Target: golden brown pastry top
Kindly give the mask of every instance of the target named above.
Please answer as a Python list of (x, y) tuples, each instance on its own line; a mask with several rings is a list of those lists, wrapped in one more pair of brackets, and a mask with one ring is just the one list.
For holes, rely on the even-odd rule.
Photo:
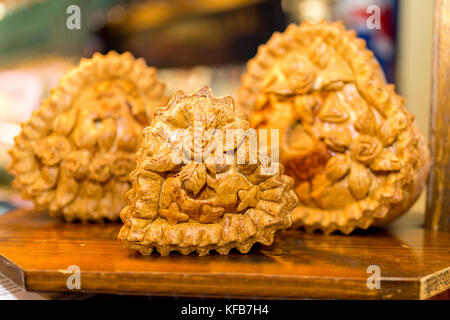
[[(150, 254), (155, 247), (163, 256), (175, 250), (185, 254), (195, 251), (202, 255), (213, 249), (224, 255), (232, 248), (236, 247), (242, 252), (247, 252), (255, 242), (272, 243), (274, 231), (288, 227), (291, 223), (290, 212), (297, 203), (292, 179), (282, 175), (282, 165), (269, 172), (262, 170), (264, 166), (270, 166), (270, 161), (261, 154), (254, 163), (250, 163), (247, 115), (234, 111), (234, 103), (231, 97), (215, 98), (209, 88), (205, 87), (189, 97), (178, 91), (166, 107), (159, 109), (153, 123), (144, 130), (144, 140), (137, 154), (137, 168), (130, 176), (133, 188), (128, 194), (128, 205), (120, 214), (125, 225), (118, 236), (127, 247), (138, 250), (144, 254)], [(232, 129), (243, 131), (234, 139), (226, 139), (227, 132)], [(241, 151), (244, 158), (243, 164), (237, 160)], [(219, 153), (224, 157), (218, 162)]]
[[(418, 148), (421, 137), (413, 126), (413, 116), (404, 109), (404, 99), (395, 93), (394, 86), (386, 84), (381, 70), (371, 51), (367, 50), (364, 41), (357, 38), (354, 31), (346, 31), (342, 23), (328, 23), (324, 21), (318, 24), (304, 23), (300, 26), (290, 25), (284, 33), (275, 33), (267, 43), (259, 48), (256, 56), (248, 62), (248, 69), (242, 80), (242, 85), (238, 94), (238, 107), (251, 113), (250, 124), (256, 128), (280, 128), (280, 158), (286, 169), (286, 173), (295, 178), (300, 204), (293, 214), (294, 221), (310, 230), (318, 228), (328, 232), (339, 230), (349, 234), (355, 227), (366, 228), (378, 219), (386, 218), (391, 208), (403, 200), (403, 189), (414, 182), (419, 157)], [(419, 189), (423, 187), (424, 180), (421, 174)], [(427, 158), (428, 151), (425, 145), (423, 157)]]
[(129, 188), (128, 175), (135, 167), (134, 154), (140, 143), (143, 128), (151, 121), (154, 108), (165, 104), (168, 98), (164, 96), (164, 85), (156, 80), (156, 70), (147, 66), (142, 59), (136, 60), (129, 52), (121, 55), (111, 51), (108, 55), (95, 54), (92, 59), (82, 59), (78, 67), (70, 71), (33, 114), (28, 122), (22, 124), (22, 131), (15, 139), (15, 144), (10, 152), (12, 160), (8, 170), (15, 176), (14, 185), (22, 190), (23, 197), (33, 200), (38, 209), (49, 210), (51, 215), (62, 215), (69, 221), (76, 219), (87, 220), (117, 219), (123, 205), (123, 195)]

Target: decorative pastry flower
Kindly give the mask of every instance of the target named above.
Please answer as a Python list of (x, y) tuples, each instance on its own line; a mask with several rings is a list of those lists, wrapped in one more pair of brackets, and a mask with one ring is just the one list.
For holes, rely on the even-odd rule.
[(380, 67), (366, 47), (363, 40), (357, 39), (354, 32), (345, 30), (343, 23), (328, 23), (324, 21), (317, 24), (304, 23), (300, 26), (290, 25), (284, 33), (276, 35), (258, 50), (257, 56), (248, 62), (247, 72), (242, 78), (242, 85), (238, 93), (238, 107), (251, 113), (250, 122), (257, 128), (280, 129), (280, 159), (289, 174), (295, 178), (296, 190), (300, 203), (293, 213), (293, 220), (296, 225), (305, 227), (309, 231), (320, 229), (327, 233), (339, 230), (347, 234), (358, 228), (365, 228), (390, 221), (404, 213), (419, 195), (424, 185), (429, 167), (429, 153), (424, 138), (413, 124), (413, 120), (404, 107), (404, 100), (394, 92), (394, 87), (386, 84)]
[(358, 161), (364, 164), (369, 164), (379, 155), (383, 148), (379, 141), (375, 138), (367, 135), (361, 135), (352, 143), (351, 152), (353, 158)]
[(164, 105), (168, 99), (163, 95), (164, 85), (156, 80), (155, 69), (147, 67), (142, 59), (136, 60), (129, 52), (121, 55), (111, 52), (105, 56), (96, 53), (92, 59), (83, 59), (78, 66), (63, 78), (51, 94), (23, 127), (10, 153), (13, 158), (8, 170), (16, 177), (14, 185), (22, 190), (22, 197), (32, 199), (37, 207), (48, 211), (53, 216), (62, 216), (67, 220), (100, 221), (104, 219), (116, 220), (124, 204), (122, 200), (125, 192), (129, 189), (128, 175), (134, 168), (134, 154), (141, 140), (143, 126), (149, 123), (153, 116), (154, 108)]
[[(247, 115), (234, 111), (234, 103), (231, 97), (215, 98), (207, 86), (188, 97), (180, 91), (171, 99), (167, 107), (161, 108), (151, 126), (147, 127), (144, 132), (144, 141), (137, 154), (137, 167), (131, 174), (132, 190), (127, 193), (128, 205), (121, 211), (121, 217), (124, 224), (118, 237), (126, 247), (137, 250), (143, 254), (149, 254), (155, 249), (162, 255), (167, 255), (174, 250), (186, 254), (195, 251), (202, 255), (208, 254), (209, 250), (215, 250), (222, 254), (227, 254), (229, 250), (236, 247), (242, 253), (247, 253), (256, 241), (266, 244), (272, 243), (275, 232), (290, 226), (290, 212), (297, 203), (292, 179), (282, 175), (283, 170), (282, 166), (275, 166), (275, 170), (269, 174), (267, 168), (271, 165), (263, 155), (258, 153), (254, 164), (250, 160), (249, 136), (245, 134), (237, 135), (231, 140), (225, 139), (229, 129), (248, 129)], [(177, 163), (173, 159), (173, 151), (184, 146), (181, 128), (193, 143), (197, 142), (198, 150), (187, 148), (181, 155), (183, 161)], [(212, 142), (225, 142), (222, 148), (215, 148), (208, 156), (202, 152), (209, 150)], [(205, 157), (196, 160), (189, 151)], [(243, 152), (242, 164), (237, 156)], [(197, 133), (201, 134), (196, 137), (192, 137)], [(219, 154), (223, 159), (219, 162)]]
[(135, 159), (133, 154), (125, 153), (123, 152), (116, 155), (115, 154), (114, 160), (112, 164), (112, 173), (117, 177), (119, 177), (126, 180), (128, 179), (128, 175), (131, 171), (135, 169), (136, 165)]
[(309, 92), (313, 87), (316, 76), (316, 68), (306, 56), (297, 54), (293, 54), (288, 56), (281, 62), (279, 67), (282, 73), (274, 74), (265, 85), (265, 91), (275, 93), (280, 95), (303, 94)]
[(76, 150), (69, 153), (68, 155), (64, 160), (62, 164), (62, 169), (75, 178), (80, 179), (84, 178), (87, 173), (89, 165), (91, 158), (89, 150)]
[(89, 179), (100, 182), (104, 182), (109, 179), (111, 175), (111, 171), (109, 163), (111, 161), (105, 157), (98, 155), (92, 159), (90, 164), (89, 166), (88, 175)]
[(56, 134), (52, 134), (39, 141), (35, 151), (37, 156), (43, 164), (51, 166), (59, 163), (69, 152), (71, 148), (70, 142), (64, 137)]
[(309, 92), (313, 87), (316, 76), (316, 70), (307, 57), (299, 55), (292, 55), (282, 62), (281, 67), (284, 73), (287, 78), (288, 83), (288, 87), (296, 94), (303, 94)]

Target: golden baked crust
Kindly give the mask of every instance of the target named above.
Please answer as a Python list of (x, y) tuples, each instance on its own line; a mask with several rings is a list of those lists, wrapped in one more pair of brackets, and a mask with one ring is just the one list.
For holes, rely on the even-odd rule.
[[(130, 175), (132, 189), (127, 193), (128, 205), (121, 211), (121, 218), (124, 223), (118, 237), (126, 247), (136, 250), (145, 255), (151, 254), (154, 248), (162, 255), (167, 255), (174, 250), (186, 255), (195, 250), (200, 255), (208, 254), (211, 249), (226, 255), (233, 247), (245, 254), (256, 241), (267, 245), (272, 243), (275, 231), (289, 227), (291, 223), (290, 211), (297, 205), (292, 179), (282, 174), (283, 168), (280, 164), (274, 172), (266, 173), (260, 169), (271, 164), (263, 154), (258, 155), (258, 161), (252, 164), (249, 160), (248, 135), (241, 135), (236, 139), (226, 141), (223, 149), (211, 149), (218, 142), (224, 141), (228, 129), (245, 130), (249, 128), (247, 116), (234, 110), (234, 102), (231, 97), (215, 98), (207, 86), (190, 96), (177, 92), (166, 107), (158, 110), (152, 124), (144, 130), (144, 140), (137, 154), (137, 168)], [(184, 162), (176, 162), (173, 157), (174, 150), (179, 150)], [(246, 162), (237, 161), (238, 154), (244, 150)], [(196, 143), (186, 144), (193, 138), (202, 148), (192, 148)], [(223, 155), (224, 161), (216, 161), (216, 153)], [(186, 140), (180, 132), (190, 133)], [(195, 132), (202, 134), (200, 140), (196, 139)]]
[(303, 226), (309, 231), (320, 229), (327, 233), (339, 230), (346, 234), (359, 227), (363, 229), (392, 220), (406, 211), (416, 199), (423, 188), (429, 168), (429, 152), (423, 137), (413, 123), (413, 116), (404, 109), (404, 99), (396, 94), (393, 85), (386, 84), (380, 67), (362, 39), (358, 39), (354, 31), (347, 31), (341, 22), (329, 23), (323, 21), (317, 24), (290, 25), (284, 33), (275, 33), (267, 43), (259, 47), (257, 55), (249, 61), (238, 94), (237, 107), (251, 114), (250, 123), (254, 128), (280, 128), (280, 158), (286, 169), (286, 173), (294, 178), (300, 203), (293, 213), (293, 225)]
[(151, 121), (154, 108), (164, 105), (168, 99), (164, 94), (165, 85), (156, 80), (156, 69), (146, 66), (143, 59), (136, 59), (129, 53), (119, 54), (112, 51), (106, 55), (95, 53), (92, 59), (82, 59), (79, 65), (62, 78), (59, 84), (34, 112), (28, 122), (22, 124), (22, 129), (10, 151), (12, 160), (7, 170), (16, 177), (12, 185), (22, 190), (23, 198), (33, 200), (37, 209), (48, 210), (51, 216), (63, 216), (66, 220), (99, 221), (105, 219), (116, 220), (124, 204), (123, 194), (131, 187), (127, 176), (135, 167), (134, 155), (140, 143), (143, 128)]

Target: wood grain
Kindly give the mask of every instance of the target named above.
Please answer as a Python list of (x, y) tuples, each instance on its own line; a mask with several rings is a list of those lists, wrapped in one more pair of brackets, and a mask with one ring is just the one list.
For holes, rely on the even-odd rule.
[(437, 0), (435, 4), (434, 38), (433, 51), (433, 66), (432, 95), (430, 133), (431, 160), (432, 162), (427, 193), (427, 206), (425, 222), (425, 227), (434, 230), (443, 230), (450, 231), (450, 187), (450, 80), (450, 0)]
[[(450, 289), (450, 233), (425, 230), (421, 227), (422, 215), (407, 215), (386, 229), (372, 229), (368, 231), (359, 231), (350, 237), (337, 234), (326, 236), (319, 233), (309, 235), (297, 229), (281, 232), (272, 246), (257, 245), (246, 256), (234, 250), (227, 256), (212, 254), (203, 258), (193, 254), (185, 256), (176, 253), (164, 258), (157, 254), (142, 256), (124, 248), (116, 239), (120, 224), (69, 224), (49, 218), (46, 213), (21, 210), (15, 210), (0, 217), (0, 271), (28, 290), (35, 291), (68, 291), (66, 283), (68, 277), (67, 268), (73, 264), (81, 268), (81, 292), (203, 297), (280, 298), (425, 299)], [(381, 289), (368, 290), (366, 280), (371, 275), (366, 272), (369, 265), (379, 265), (381, 273)]]

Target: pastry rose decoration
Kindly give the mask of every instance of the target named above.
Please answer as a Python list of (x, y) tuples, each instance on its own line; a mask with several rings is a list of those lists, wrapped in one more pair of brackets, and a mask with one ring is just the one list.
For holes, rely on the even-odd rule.
[(111, 170), (109, 162), (107, 158), (101, 155), (94, 157), (91, 162), (88, 169), (88, 176), (91, 180), (100, 182), (104, 182), (106, 181), (110, 178), (111, 174)]
[(280, 69), (278, 73), (274, 73), (272, 77), (269, 77), (266, 86), (266, 91), (276, 93), (280, 95), (302, 94), (311, 90), (316, 79), (316, 67), (305, 57), (294, 53), (294, 54), (287, 56), (285, 60), (280, 63)]
[(15, 177), (14, 186), (20, 189), (24, 198), (33, 200), (37, 209), (46, 210), (53, 216), (62, 216), (68, 221), (76, 220), (87, 221), (117, 220), (124, 205), (124, 194), (131, 187), (127, 176), (135, 167), (134, 155), (141, 140), (142, 130), (152, 119), (154, 109), (165, 104), (168, 100), (164, 93), (164, 85), (157, 81), (155, 68), (147, 67), (142, 59), (135, 59), (129, 52), (119, 55), (115, 51), (105, 55), (95, 54), (92, 59), (82, 59), (78, 67), (68, 73), (23, 126), (21, 132), (15, 139), (15, 143), (10, 152), (12, 159), (9, 170)]
[(300, 203), (293, 212), (293, 225), (305, 227), (308, 232), (318, 229), (328, 233), (338, 230), (347, 234), (358, 228), (365, 229), (372, 225), (379, 225), (391, 221), (407, 211), (421, 193), (429, 171), (429, 153), (426, 141), (413, 122), (413, 118), (404, 107), (404, 99), (396, 94), (393, 86), (386, 83), (380, 67), (363, 40), (357, 38), (354, 31), (346, 31), (342, 23), (328, 23), (324, 21), (317, 24), (290, 25), (285, 32), (274, 34), (267, 44), (260, 47), (256, 56), (248, 62), (247, 71), (242, 78), (242, 84), (238, 94), (238, 107), (250, 113), (250, 123), (255, 128), (280, 129), (280, 159), (289, 175), (295, 179), (295, 187)]
[(69, 141), (63, 136), (54, 134), (56, 135), (51, 135), (41, 140), (37, 145), (35, 152), (37, 156), (41, 159), (42, 163), (49, 166), (58, 164), (62, 160), (65, 158), (70, 151), (71, 146)]
[(134, 160), (135, 156), (134, 154), (126, 153), (123, 152), (116, 155), (115, 154), (115, 158), (112, 163), (112, 173), (117, 177), (126, 180), (128, 180), (128, 175), (131, 171), (135, 169), (136, 165), (135, 158)]
[(74, 177), (76, 179), (81, 179), (86, 176), (91, 159), (91, 153), (87, 150), (77, 150), (69, 153), (65, 158), (62, 164), (62, 170), (66, 171), (69, 175)]
[(364, 164), (371, 163), (381, 152), (383, 147), (379, 141), (375, 138), (370, 136), (366, 136), (362, 135), (357, 138), (352, 144), (351, 149), (351, 154), (354, 159)]

